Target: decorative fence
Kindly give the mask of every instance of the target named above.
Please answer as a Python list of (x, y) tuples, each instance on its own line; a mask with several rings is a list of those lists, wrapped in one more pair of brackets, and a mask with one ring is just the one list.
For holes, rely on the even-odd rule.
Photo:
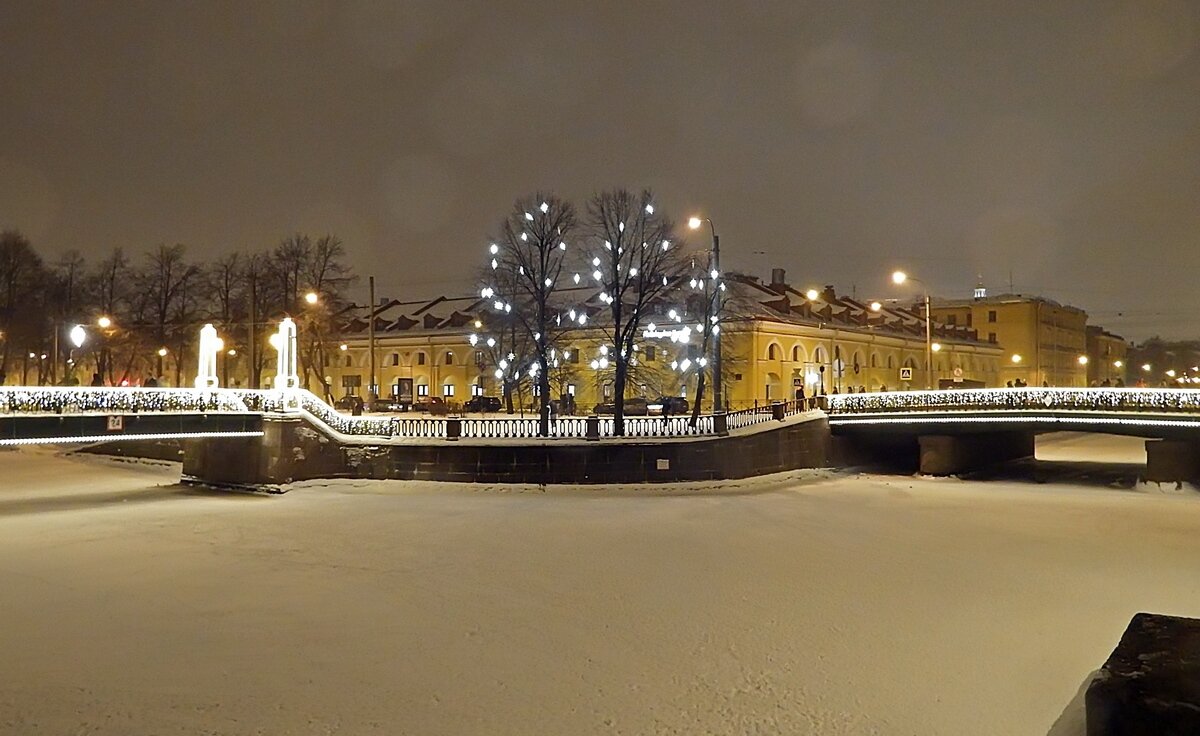
[(1002, 389), (976, 389), (849, 394), (829, 396), (829, 414), (834, 415), (929, 412), (1013, 411), (1141, 412), (1152, 413), (1200, 413), (1200, 391), (1185, 389), (1125, 388), (1006, 388)]
[(247, 406), (238, 392), (227, 390), (210, 390), (166, 388), (52, 387), (0, 387), (0, 414), (13, 415), (70, 414), (189, 413), (245, 413), (255, 411)]
[[(351, 437), (387, 439), (490, 439), (521, 440), (542, 438), (537, 417), (482, 417), (354, 416), (341, 413), (307, 390), (294, 390), (72, 387), (0, 387), (0, 415), (157, 413), (161, 414), (234, 413), (294, 414), (301, 411), (338, 433)], [(818, 406), (815, 399), (806, 401), (770, 404), (724, 414), (702, 414), (693, 426), (690, 415), (624, 417), (623, 439), (713, 436), (786, 417)], [(591, 417), (557, 417), (550, 422), (547, 438), (601, 439), (617, 437), (612, 416)]]

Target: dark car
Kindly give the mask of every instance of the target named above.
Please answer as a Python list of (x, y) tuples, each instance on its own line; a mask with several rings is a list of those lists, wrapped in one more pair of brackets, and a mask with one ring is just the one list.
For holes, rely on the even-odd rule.
[[(645, 416), (649, 414), (649, 405), (646, 399), (639, 397), (632, 397), (624, 399), (623, 412), (625, 416)], [(615, 413), (615, 404), (611, 402), (606, 402), (595, 405), (594, 413), (598, 415), (602, 414), (606, 414), (610, 415)]]
[(349, 411), (356, 415), (362, 414), (364, 403), (362, 398), (354, 395), (347, 395), (335, 401), (334, 408), (341, 411)]
[(497, 412), (501, 410), (502, 406), (501, 398), (489, 396), (474, 396), (464, 403), (463, 409), (467, 412)]
[(661, 396), (649, 405), (650, 413), (657, 415), (676, 415), (687, 414), (690, 409), (690, 405), (687, 399), (683, 397), (673, 396)]
[(449, 407), (443, 398), (439, 397), (421, 397), (413, 407), (413, 411), (424, 412), (435, 415), (445, 415), (449, 413)]

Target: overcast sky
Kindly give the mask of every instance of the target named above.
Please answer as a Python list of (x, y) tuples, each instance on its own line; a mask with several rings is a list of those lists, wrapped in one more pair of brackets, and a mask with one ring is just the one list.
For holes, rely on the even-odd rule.
[(469, 290), (488, 237), (516, 196), (542, 187), (580, 201), (597, 188), (651, 186), (677, 220), (702, 210), (717, 222), (726, 267), (762, 274), (779, 265), (797, 287), (831, 283), (860, 297), (898, 296), (886, 277), (897, 266), (920, 276), (941, 296), (969, 296), (979, 274), (990, 289), (1039, 293), (1086, 308), (1095, 322), (1132, 337), (1200, 335), (1200, 5), (1182, 0), (1064, 1), (881, 0), (813, 2), (343, 2), (0, 2), (0, 227), (22, 229), (49, 256), (70, 248), (98, 255), (119, 244), (136, 252), (160, 243), (186, 243), (194, 256), (273, 246), (290, 231), (341, 235), (360, 274), (375, 273), (382, 293), (408, 299)]

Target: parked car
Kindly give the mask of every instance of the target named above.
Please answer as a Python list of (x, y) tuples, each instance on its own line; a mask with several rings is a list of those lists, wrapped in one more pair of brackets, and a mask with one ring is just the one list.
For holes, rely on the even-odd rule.
[(347, 395), (340, 398), (335, 401), (334, 408), (340, 411), (349, 411), (356, 415), (361, 414), (363, 410), (364, 403), (361, 397), (353, 395)]
[[(649, 414), (649, 405), (646, 399), (639, 397), (625, 398), (623, 407), (625, 416), (645, 416)], [(598, 415), (604, 414), (611, 415), (615, 413), (615, 405), (612, 401), (595, 405), (594, 413)]]
[(691, 408), (689, 402), (685, 397), (671, 396), (661, 396), (649, 404), (649, 413), (653, 415), (678, 415), (687, 414)]
[(469, 412), (497, 412), (501, 410), (502, 406), (501, 398), (489, 396), (472, 396), (463, 406), (464, 411)]
[(449, 406), (442, 397), (421, 397), (413, 406), (413, 411), (424, 412), (434, 415), (445, 415), (449, 413)]

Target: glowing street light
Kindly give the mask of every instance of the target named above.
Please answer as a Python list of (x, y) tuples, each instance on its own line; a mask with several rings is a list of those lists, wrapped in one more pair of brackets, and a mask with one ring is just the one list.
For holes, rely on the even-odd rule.
[(940, 343), (934, 341), (930, 346), (931, 351), (935, 353), (941, 351), (942, 347)]
[(168, 355), (168, 351), (166, 347), (160, 347), (160, 348), (157, 352), (158, 356), (162, 357), (166, 357)]
[(69, 331), (69, 337), (75, 348), (81, 348), (87, 339), (87, 334), (85, 328), (81, 325), (77, 324)]
[(1122, 368), (1124, 365), (1123, 361), (1119, 360), (1115, 360), (1112, 365), (1117, 368)]
[[(712, 243), (712, 275), (715, 290), (714, 299), (714, 311), (717, 316), (722, 314), (722, 297), (721, 292), (724, 288), (724, 284), (715, 282), (720, 276), (720, 261), (719, 238), (712, 220), (706, 217), (693, 216), (688, 219), (688, 227), (693, 230), (698, 230), (706, 221), (710, 228)], [(713, 397), (713, 412), (724, 411), (722, 387), (722, 356), (720, 331), (718, 327), (714, 327), (711, 332), (713, 343), (713, 362), (712, 375)]]
[(870, 305), (870, 309), (875, 312), (879, 312), (882, 308), (882, 304), (877, 301), (873, 301)]
[(818, 299), (820, 295), (816, 289), (808, 289), (805, 294), (806, 298), (810, 301), (814, 301)]
[(1014, 364), (1019, 364), (1024, 358), (1019, 354), (1013, 354), (1011, 357), (1011, 362)]
[(307, 304), (312, 305), (316, 305), (319, 301), (319, 295), (314, 291), (310, 291), (306, 293), (304, 298)]
[(108, 329), (112, 327), (113, 323), (112, 319), (108, 316), (104, 315), (97, 318), (97, 325), (102, 329)]
[(909, 277), (904, 271), (897, 270), (892, 273), (892, 282), (897, 285), (902, 285), (911, 280), (921, 285), (924, 289), (925, 322), (927, 362), (926, 367), (927, 390), (932, 390), (932, 382), (933, 366), (932, 355), (933, 351), (931, 311), (931, 300), (928, 286), (921, 280)]
[(1078, 358), (1078, 362), (1081, 366), (1085, 366), (1088, 364), (1089, 360), (1088, 356), (1084, 355), (1080, 355)]

